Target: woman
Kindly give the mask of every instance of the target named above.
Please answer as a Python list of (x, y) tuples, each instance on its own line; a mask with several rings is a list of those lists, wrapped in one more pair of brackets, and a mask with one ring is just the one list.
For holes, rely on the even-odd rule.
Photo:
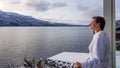
[(111, 57), (110, 50), (110, 46), (109, 41), (107, 36), (103, 30), (104, 30), (105, 23), (105, 19), (104, 18), (99, 16), (94, 16), (96, 17), (92, 17), (92, 21), (90, 26), (94, 33), (93, 39), (92, 40), (89, 46), (89, 52), (90, 56), (86, 61), (81, 63), (82, 62), (77, 62), (74, 64), (74, 68), (111, 68), (111, 64), (110, 63), (111, 60), (110, 55)]

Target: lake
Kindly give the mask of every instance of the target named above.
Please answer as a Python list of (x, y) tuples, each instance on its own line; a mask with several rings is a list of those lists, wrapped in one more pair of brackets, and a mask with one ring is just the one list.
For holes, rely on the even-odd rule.
[(2, 67), (15, 66), (22, 66), (24, 62), (23, 59), (23, 58), (26, 54), (27, 57), (32, 58), (34, 57), (36, 59), (43, 58), (47, 58), (57, 54), (65, 51), (68, 52), (88, 52), (88, 47), (92, 39), (93, 34), (89, 27), (0, 27), (0, 68)]

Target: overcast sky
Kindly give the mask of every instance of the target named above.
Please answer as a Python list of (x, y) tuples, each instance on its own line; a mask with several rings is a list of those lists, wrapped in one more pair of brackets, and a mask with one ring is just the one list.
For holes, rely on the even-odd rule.
[[(46, 20), (54, 22), (68, 23), (71, 24), (89, 24), (91, 20), (91, 17), (94, 16), (98, 15), (103, 16), (103, 0), (89, 0), (91, 1), (85, 0), (0, 0), (0, 10), (8, 12), (15, 12), (20, 14), (27, 15), (34, 17), (41, 20)], [(117, 8), (117, 19), (120, 18), (120, 5), (118, 10)], [(119, 1), (120, 4), (120, 0), (116, 0)]]
[(115, 4), (116, 8), (115, 7), (116, 10), (116, 20), (120, 20), (120, 0), (116, 0), (116, 6)]

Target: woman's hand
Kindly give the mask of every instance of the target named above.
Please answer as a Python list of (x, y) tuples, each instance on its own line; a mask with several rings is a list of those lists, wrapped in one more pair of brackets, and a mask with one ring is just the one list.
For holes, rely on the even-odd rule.
[(81, 63), (80, 62), (76, 62), (74, 65), (74, 68), (82, 68)]

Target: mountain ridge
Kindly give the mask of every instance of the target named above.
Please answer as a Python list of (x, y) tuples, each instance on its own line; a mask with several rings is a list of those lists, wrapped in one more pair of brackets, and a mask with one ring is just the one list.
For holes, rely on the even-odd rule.
[(89, 25), (75, 25), (71, 24), (59, 23), (53, 23), (52, 21), (52, 23), (48, 21), (41, 20), (34, 18), (31, 16), (27, 16), (12, 12), (6, 12), (0, 11), (0, 26), (81, 26), (86, 27)]

